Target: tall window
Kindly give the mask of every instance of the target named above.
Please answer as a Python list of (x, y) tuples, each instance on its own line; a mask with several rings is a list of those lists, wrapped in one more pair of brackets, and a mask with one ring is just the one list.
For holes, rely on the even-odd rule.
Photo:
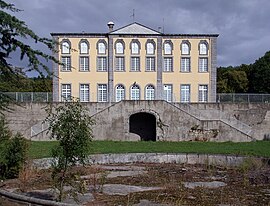
[(107, 58), (105, 57), (97, 57), (97, 71), (107, 71)]
[(115, 98), (116, 102), (118, 102), (125, 99), (125, 89), (123, 85), (121, 84), (120, 84), (116, 86), (115, 94)]
[(123, 43), (119, 42), (117, 42), (116, 45), (116, 54), (123, 54), (124, 52), (124, 48)]
[(80, 59), (80, 68), (79, 66), (80, 70), (81, 71), (89, 71), (89, 57), (87, 57), (81, 56)]
[(163, 88), (163, 93), (164, 91), (163, 96), (165, 101), (172, 102), (172, 85), (164, 85)]
[(89, 102), (90, 97), (89, 84), (80, 84), (80, 101), (83, 102)]
[(133, 100), (140, 100), (140, 90), (139, 86), (135, 84), (136, 85), (132, 85), (131, 87), (131, 90), (130, 95), (131, 93), (130, 99)]
[(70, 54), (70, 43), (67, 41), (63, 41), (62, 44), (62, 54)]
[(98, 95), (97, 93), (98, 97), (97, 98), (98, 102), (107, 102), (107, 85), (105, 84), (98, 84)]
[(180, 101), (183, 102), (190, 102), (190, 85), (186, 84), (182, 85), (180, 87), (180, 93), (181, 91), (180, 97)]
[(101, 54), (106, 54), (106, 48), (105, 43), (101, 42), (99, 43), (98, 44), (98, 53)]
[(199, 85), (199, 102), (207, 102), (208, 100), (208, 85)]
[(61, 101), (67, 101), (71, 100), (71, 84), (62, 84), (61, 87)]
[(88, 54), (88, 49), (89, 51), (88, 44), (85, 40), (83, 41), (81, 41), (80, 44), (80, 54)]
[(139, 44), (136, 42), (132, 42), (131, 45), (131, 53), (134, 54), (139, 54)]
[(182, 57), (181, 60), (181, 72), (190, 72), (190, 58), (188, 57)]
[(199, 61), (199, 72), (207, 72), (208, 70), (208, 58), (207, 57), (201, 58), (200, 56)]
[(173, 70), (172, 57), (164, 57), (164, 67), (163, 71), (168, 72), (172, 72)]
[(146, 57), (146, 71), (155, 71), (155, 57)]
[(207, 55), (208, 53), (208, 46), (207, 42), (200, 42), (199, 47), (199, 54), (202, 55)]
[(164, 43), (164, 54), (167, 55), (171, 55), (172, 53), (172, 45), (169, 43)]
[(149, 42), (149, 43), (146, 44), (146, 53), (149, 55), (153, 55), (154, 53), (154, 44)]
[(131, 71), (140, 71), (140, 57), (131, 57)]
[(154, 100), (155, 98), (155, 89), (153, 85), (147, 85), (145, 89), (145, 100)]
[(71, 57), (69, 56), (62, 56), (61, 59), (62, 64), (63, 63), (62, 67), (62, 71), (71, 71)]
[(124, 57), (115, 57), (115, 71), (125, 71), (125, 66)]
[(181, 45), (181, 49), (182, 55), (189, 55), (190, 53), (190, 47), (188, 43), (187, 42), (183, 42)]

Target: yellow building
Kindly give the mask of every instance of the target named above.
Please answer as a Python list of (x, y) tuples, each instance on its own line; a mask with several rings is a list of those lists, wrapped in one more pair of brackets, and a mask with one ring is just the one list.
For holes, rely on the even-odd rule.
[(79, 97), (82, 102), (115, 102), (123, 100), (165, 100), (169, 102), (216, 102), (216, 72), (217, 50), (217, 34), (166, 34), (159, 32), (135, 22), (124, 27), (114, 30), (114, 26), (113, 22), (108, 22), (109, 33), (51, 33), (52, 37), (59, 43), (58, 53), (55, 53), (56, 57), (65, 65), (54, 65), (54, 73), (56, 76), (53, 81), (53, 85), (54, 101), (60, 101), (70, 98), (70, 96)]

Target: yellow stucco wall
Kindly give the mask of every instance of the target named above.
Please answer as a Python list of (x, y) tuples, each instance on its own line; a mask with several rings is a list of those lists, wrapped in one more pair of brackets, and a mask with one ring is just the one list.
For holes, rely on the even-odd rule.
[[(168, 56), (173, 56), (173, 72), (163, 72), (162, 77), (163, 84), (173, 84), (173, 93), (174, 101), (180, 102), (180, 84), (191, 84), (191, 102), (198, 102), (198, 88), (200, 84), (204, 84), (209, 85), (209, 92), (210, 90), (210, 78), (211, 48), (209, 39), (187, 38), (180, 37), (171, 39), (167, 38), (163, 38), (163, 43), (167, 40), (171, 40), (173, 44), (173, 51), (172, 55), (165, 55), (163, 52), (163, 57)], [(108, 72), (103, 72), (97, 71), (96, 64), (98, 55), (96, 47), (98, 40), (103, 39), (108, 43), (108, 38), (98, 38), (94, 37), (82, 38), (76, 37), (70, 38), (59, 38), (59, 43), (64, 39), (68, 39), (71, 43), (71, 64), (73, 68), (71, 72), (61, 72), (61, 66), (59, 66), (59, 99), (61, 94), (61, 84), (72, 84), (72, 96), (79, 97), (79, 84), (90, 84), (90, 101), (95, 102), (97, 101), (97, 84), (108, 84)], [(141, 92), (141, 99), (143, 100), (145, 96), (144, 91), (146, 85), (151, 84), (156, 87), (157, 81), (157, 71), (152, 72), (145, 71), (146, 63), (146, 53), (145, 46), (147, 39), (153, 39), (157, 45), (157, 39), (149, 37), (133, 38), (117, 37), (113, 39), (113, 44), (114, 46), (117, 39), (122, 39), (125, 43), (125, 72), (119, 72), (115, 71), (113, 75), (114, 81), (114, 89), (117, 84), (124, 84), (126, 91), (125, 98), (130, 100), (130, 87), (135, 82), (140, 86)], [(183, 40), (188, 40), (191, 45), (191, 51), (189, 56), (191, 59), (191, 73), (186, 73), (180, 72), (180, 68), (181, 50), (180, 45)], [(83, 72), (79, 71), (79, 59), (80, 55), (79, 50), (79, 41), (85, 38), (89, 43), (90, 47), (89, 54), (88, 54), (90, 62), (89, 64), (90, 70), (89, 72)], [(131, 55), (130, 44), (132, 39), (136, 39), (141, 43), (140, 55), (140, 72), (130, 71), (130, 61), (132, 54)], [(208, 55), (203, 55), (208, 57), (208, 67), (209, 69), (207, 73), (199, 73), (198, 70), (199, 54), (198, 45), (201, 39), (208, 42), (209, 46)], [(157, 70), (157, 49), (155, 49), (155, 65)], [(61, 59), (61, 50), (59, 47), (59, 59)], [(106, 51), (107, 60), (108, 62), (108, 48)], [(113, 47), (114, 56), (118, 56), (115, 53), (115, 49)]]

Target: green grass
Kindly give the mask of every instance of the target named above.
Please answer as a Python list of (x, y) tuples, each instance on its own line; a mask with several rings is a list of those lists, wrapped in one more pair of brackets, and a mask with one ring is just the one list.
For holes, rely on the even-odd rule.
[[(266, 157), (270, 157), (270, 141), (265, 141), (247, 142), (241, 143), (225, 142), (221, 143), (215, 142), (147, 142), (143, 141), (135, 142), (113, 141), (93, 141), (91, 147), (91, 154), (116, 153), (189, 153), (212, 154), (223, 154), (240, 155), (255, 156)], [(38, 141), (36, 142), (32, 141), (30, 148), (30, 158), (39, 158), (50, 157), (52, 147), (58, 144), (54, 141)]]

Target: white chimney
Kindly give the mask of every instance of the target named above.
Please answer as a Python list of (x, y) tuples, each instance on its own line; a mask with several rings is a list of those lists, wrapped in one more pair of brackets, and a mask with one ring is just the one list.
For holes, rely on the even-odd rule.
[(109, 32), (112, 32), (113, 31), (114, 23), (111, 21), (107, 23), (107, 25), (109, 28)]

